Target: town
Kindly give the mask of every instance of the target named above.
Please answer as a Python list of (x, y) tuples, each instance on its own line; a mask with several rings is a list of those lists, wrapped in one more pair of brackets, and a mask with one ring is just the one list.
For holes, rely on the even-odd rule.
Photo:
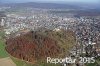
[[(48, 30), (50, 30), (58, 32), (62, 29), (68, 31), (66, 30), (70, 30), (74, 32), (75, 34), (76, 39), (75, 46), (68, 51), (70, 52), (69, 56), (74, 57), (85, 57), (83, 56), (91, 57), (95, 57), (97, 59), (99, 56), (100, 58), (100, 15), (94, 16), (96, 15), (92, 16), (89, 16), (85, 15), (81, 16), (81, 15), (76, 16), (75, 14), (69, 13), (69, 12), (65, 15), (66, 14), (62, 12), (65, 11), (67, 12), (69, 10), (59, 9), (49, 9), (33, 8), (27, 8), (25, 9), (19, 9), (19, 11), (13, 12), (7, 12), (3, 14), (5, 15), (1, 16), (0, 17), (0, 30), (4, 31), (5, 35), (5, 38), (8, 39), (12, 37), (14, 37), (22, 35), (32, 30), (33, 31), (39, 31), (37, 30), (41, 31), (45, 29)], [(0, 7), (0, 11), (10, 10), (12, 8), (10, 7)], [(79, 66), (84, 66), (84, 64), (80, 64)], [(56, 13), (57, 11), (59, 12), (59, 11), (63, 13)], [(98, 65), (100, 65), (99, 62), (98, 63), (97, 61)]]

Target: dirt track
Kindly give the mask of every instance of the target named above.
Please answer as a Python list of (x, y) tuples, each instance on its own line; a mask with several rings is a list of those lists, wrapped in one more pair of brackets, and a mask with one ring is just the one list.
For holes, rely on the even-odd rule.
[(16, 66), (16, 65), (12, 60), (10, 57), (6, 57), (8, 58), (4, 58), (0, 59), (0, 66)]

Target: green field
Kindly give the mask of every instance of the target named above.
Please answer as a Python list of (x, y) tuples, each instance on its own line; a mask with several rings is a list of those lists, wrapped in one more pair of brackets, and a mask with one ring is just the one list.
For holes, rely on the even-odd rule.
[(87, 66), (97, 66), (97, 62), (93, 63), (89, 63), (85, 65)]
[(6, 52), (5, 47), (3, 40), (0, 40), (0, 58), (3, 58), (8, 57), (8, 53)]
[(5, 49), (5, 46), (3, 38), (4, 36), (4, 32), (2, 30), (0, 33), (0, 58), (3, 58), (8, 57), (8, 54)]

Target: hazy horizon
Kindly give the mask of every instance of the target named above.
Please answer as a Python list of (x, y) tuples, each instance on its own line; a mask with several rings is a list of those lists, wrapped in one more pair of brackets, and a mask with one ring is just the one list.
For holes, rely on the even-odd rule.
[(100, 0), (35, 0), (37, 1), (31, 0), (0, 0), (1, 3), (19, 3), (32, 2), (36, 2), (49, 3), (70, 3), (68, 2), (73, 3), (75, 2), (80, 3), (84, 3), (95, 4), (100, 3)]

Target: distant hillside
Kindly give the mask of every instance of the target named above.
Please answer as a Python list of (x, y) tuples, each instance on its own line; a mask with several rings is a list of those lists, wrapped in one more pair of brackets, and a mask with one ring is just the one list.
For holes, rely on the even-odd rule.
[(75, 37), (73, 32), (71, 31), (66, 31), (62, 30), (58, 32), (54, 31), (51, 31), (47, 30), (49, 31), (35, 32), (32, 31), (26, 34), (13, 38), (8, 39), (6, 43), (7, 45), (6, 49), (8, 53), (17, 58), (23, 59), (23, 60), (35, 63), (36, 62), (39, 60), (46, 59), (48, 57), (64, 57), (68, 54), (68, 50), (73, 47), (73, 46), (75, 43)]
[(62, 4), (48, 3), (37, 3), (33, 2), (29, 2), (27, 3), (15, 3), (5, 4), (1, 4), (0, 6), (4, 6), (17, 7), (27, 7), (38, 8), (51, 9), (77, 9), (82, 7), (75, 5), (77, 6), (70, 4)]
[(25, 3), (0, 3), (0, 6), (5, 6), (18, 7), (26, 7), (39, 8), (52, 9), (96, 9), (100, 10), (99, 3), (95, 4), (82, 3), (76, 2), (74, 2), (70, 3), (72, 2), (66, 3), (40, 3), (32, 2), (29, 2)]

